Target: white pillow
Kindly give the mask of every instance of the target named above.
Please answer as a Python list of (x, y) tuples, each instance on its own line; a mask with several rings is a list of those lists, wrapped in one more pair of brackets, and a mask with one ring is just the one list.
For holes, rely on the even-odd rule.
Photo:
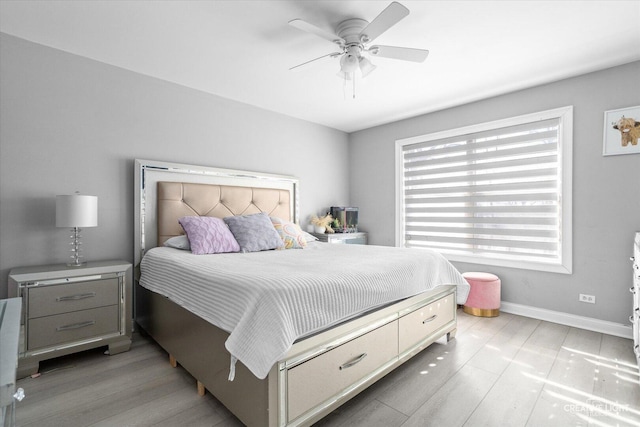
[(187, 235), (179, 235), (181, 236), (176, 236), (168, 239), (164, 242), (164, 246), (184, 250), (191, 250), (189, 241)]

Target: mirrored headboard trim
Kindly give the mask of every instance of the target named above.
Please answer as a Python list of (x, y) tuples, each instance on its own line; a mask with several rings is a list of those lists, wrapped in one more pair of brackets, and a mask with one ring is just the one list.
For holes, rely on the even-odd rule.
[(149, 243), (156, 240), (157, 204), (157, 182), (164, 181), (197, 183), (221, 185), (286, 189), (291, 193), (290, 215), (294, 222), (299, 222), (299, 182), (297, 178), (291, 176), (270, 174), (265, 173), (217, 168), (167, 162), (135, 159), (134, 186), (134, 266), (138, 265), (145, 253), (151, 247)]

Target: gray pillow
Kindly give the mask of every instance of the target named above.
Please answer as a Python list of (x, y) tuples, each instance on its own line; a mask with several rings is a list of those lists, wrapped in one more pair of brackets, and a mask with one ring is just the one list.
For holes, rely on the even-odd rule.
[(284, 244), (274, 227), (268, 215), (264, 213), (259, 213), (250, 215), (226, 217), (224, 219), (239, 245), (242, 252), (254, 252), (266, 250), (283, 248)]

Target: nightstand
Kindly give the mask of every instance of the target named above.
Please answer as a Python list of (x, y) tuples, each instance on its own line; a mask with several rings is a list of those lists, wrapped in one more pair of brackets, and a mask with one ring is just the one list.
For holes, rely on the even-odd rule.
[(12, 269), (9, 274), (9, 296), (22, 297), (22, 312), (19, 348), (18, 379), (38, 372), (40, 361), (96, 347), (108, 346), (108, 354), (112, 355), (129, 350), (131, 342), (132, 326), (132, 267), (130, 263), (122, 261), (88, 262), (85, 267), (71, 267), (64, 265), (55, 265)]
[(367, 244), (367, 233), (363, 232), (355, 232), (351, 233), (335, 233), (331, 234), (325, 233), (324, 234), (312, 233), (311, 234), (319, 239), (319, 241), (330, 243), (339, 244)]

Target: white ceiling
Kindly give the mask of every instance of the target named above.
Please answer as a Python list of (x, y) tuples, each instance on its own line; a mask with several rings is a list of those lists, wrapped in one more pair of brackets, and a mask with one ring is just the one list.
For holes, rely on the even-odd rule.
[(332, 32), (340, 21), (355, 17), (372, 21), (391, 1), (60, 1), (0, 0), (0, 31), (35, 42), (144, 74), (291, 116), (350, 132), (512, 91), (630, 62), (640, 60), (640, 0), (626, 1), (401, 1), (412, 13), (374, 41), (379, 44), (430, 49), (430, 55), (422, 64), (379, 58), (371, 59), (379, 67), (365, 79), (356, 80), (356, 98), (352, 99), (352, 89), (336, 76), (339, 66), (336, 58), (298, 72), (289, 71), (289, 67), (337, 50), (330, 42), (292, 27), (286, 23), (297, 17)]

